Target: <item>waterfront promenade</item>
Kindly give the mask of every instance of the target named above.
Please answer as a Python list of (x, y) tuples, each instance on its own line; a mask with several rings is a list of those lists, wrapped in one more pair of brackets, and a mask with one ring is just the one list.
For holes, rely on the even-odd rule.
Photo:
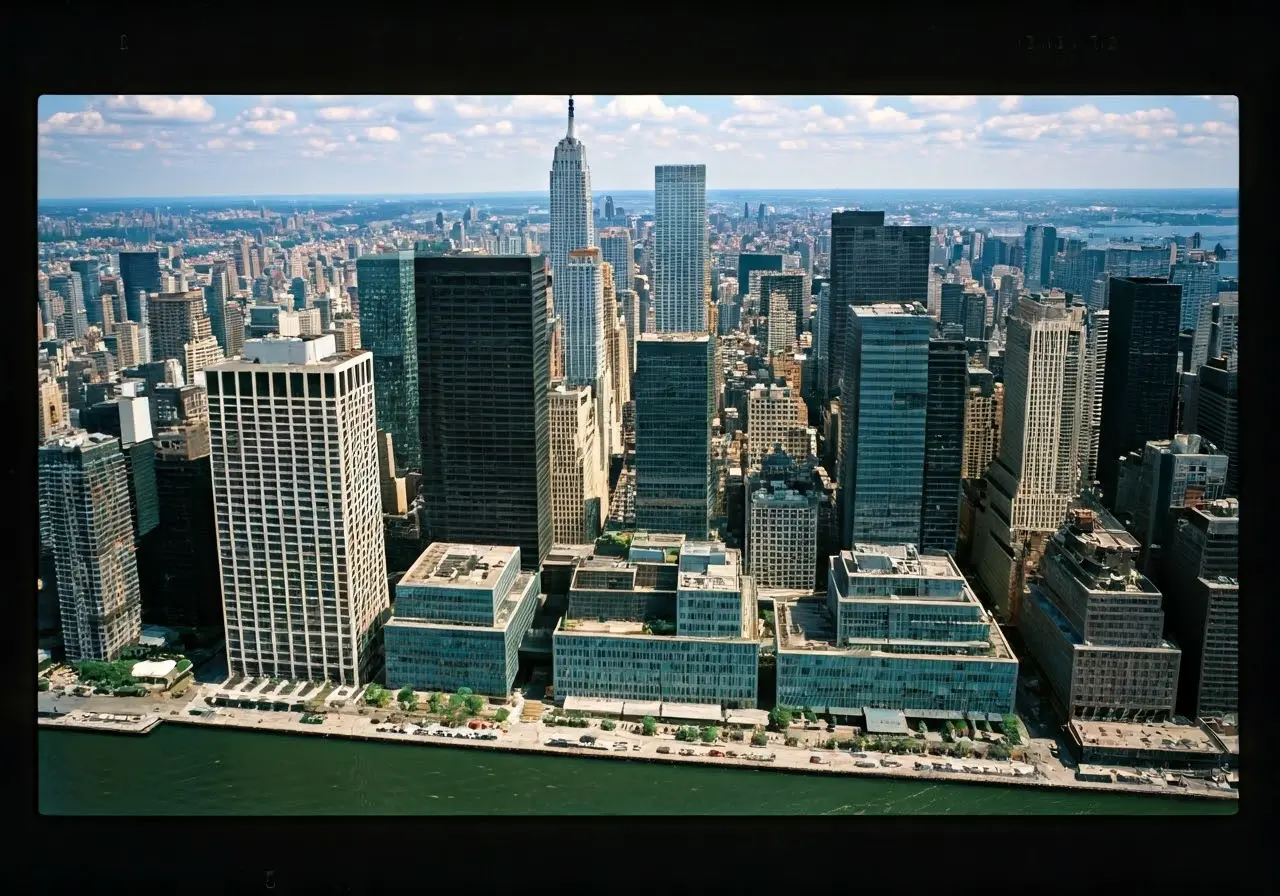
[[(567, 728), (520, 720), (521, 706), (518, 700), (496, 741), (477, 741), (376, 730), (389, 725), (372, 723), (374, 718), (384, 719), (389, 711), (345, 707), (342, 711), (329, 710), (322, 725), (302, 723), (301, 714), (207, 707), (203, 698), (219, 690), (204, 686), (193, 688), (181, 699), (39, 696), (42, 711), (56, 707), (67, 715), (38, 720), (42, 727), (142, 734), (165, 722), (183, 725), (384, 742), (400, 742), (407, 746), (571, 755), (576, 757), (777, 770), (783, 772), (1044, 788), (1063, 790), (1159, 795), (1188, 798), (1238, 799), (1237, 791), (1212, 789), (1193, 781), (1186, 787), (1078, 781), (1068, 769), (1042, 762), (1006, 763), (987, 760), (949, 760), (957, 769), (965, 766), (982, 771), (917, 770), (914, 763), (927, 757), (885, 756), (869, 751), (856, 757), (848, 752), (771, 744), (763, 748), (741, 743), (707, 745), (678, 743), (671, 734), (646, 737), (637, 731)], [(577, 742), (586, 733), (603, 742), (625, 742), (625, 751), (591, 749)], [(140, 716), (136, 722), (105, 721), (100, 714)], [(737, 758), (709, 756), (711, 749), (737, 752)], [(773, 754), (772, 762), (752, 761), (747, 754)], [(547, 746), (547, 739), (566, 738), (571, 746)], [(882, 765), (882, 760), (901, 763), (898, 767)], [(929, 756), (927, 761), (939, 763), (949, 761)], [(679, 755), (681, 749), (690, 749), (694, 755)], [(1002, 768), (999, 774), (985, 769)], [(658, 753), (663, 746), (671, 752)]]

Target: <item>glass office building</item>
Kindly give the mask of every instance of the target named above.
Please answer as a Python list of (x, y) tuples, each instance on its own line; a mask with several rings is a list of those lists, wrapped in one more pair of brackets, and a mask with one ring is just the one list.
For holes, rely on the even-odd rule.
[(929, 342), (933, 323), (922, 304), (884, 304), (845, 308), (849, 323), (844, 364), (845, 370), (839, 460), (841, 492), (841, 546), (862, 542), (886, 544), (919, 543), (924, 481), (929, 363)]
[(740, 553), (719, 543), (660, 543), (641, 533), (626, 560), (594, 558), (579, 566), (570, 587), (568, 612), (553, 636), (555, 689), (556, 699), (575, 697), (620, 701), (649, 701), (716, 705), (729, 708), (755, 708), (758, 700), (759, 651), (755, 588), (751, 578), (741, 575)]
[(1004, 714), (1013, 711), (1018, 663), (1002, 634), (972, 592), (950, 555), (919, 553), (913, 545), (858, 545), (830, 558), (827, 598), (777, 604), (777, 702), (845, 716), (862, 715), (865, 708), (889, 709), (943, 718)]
[(418, 425), (419, 421), (417, 317), (413, 252), (400, 252), (360, 257), (356, 263), (361, 312), (359, 320), (361, 346), (373, 352), (377, 427), (392, 435), (397, 470), (422, 471)]
[(657, 532), (682, 533), (692, 538), (708, 537), (715, 494), (715, 480), (711, 460), (711, 428), (715, 407), (714, 344), (706, 334), (645, 333), (639, 340), (636, 385), (636, 523), (639, 528)]
[(539, 574), (521, 570), (520, 548), (435, 543), (425, 551), (397, 585), (394, 614), (385, 627), (386, 681), (391, 690), (409, 686), (416, 690), (455, 692), (463, 686), (485, 696), (504, 697), (510, 693), (519, 667), (519, 644), (531, 625), (539, 603)]

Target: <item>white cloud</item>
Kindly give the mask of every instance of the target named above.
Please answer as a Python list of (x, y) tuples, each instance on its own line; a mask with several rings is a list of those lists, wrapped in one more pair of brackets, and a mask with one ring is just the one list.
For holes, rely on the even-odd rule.
[(500, 113), (493, 107), (471, 102), (460, 101), (454, 104), (454, 111), (459, 117), (466, 118), (482, 118), (493, 117)]
[(377, 111), (370, 107), (359, 107), (348, 105), (319, 108), (316, 112), (316, 117), (321, 120), (335, 122), (363, 121), (375, 116)]
[[(125, 140), (109, 144), (112, 148), (133, 151), (138, 151), (145, 148), (145, 144), (140, 141), (134, 140)], [(164, 145), (169, 147), (169, 144)]]
[(879, 99), (879, 95), (843, 95), (839, 97), (856, 112), (865, 114), (873, 109), (876, 105)]
[(712, 148), (717, 152), (724, 152), (736, 150), (740, 150), (742, 147), (741, 143), (734, 141), (721, 143), (720, 142), (713, 144)]
[(613, 98), (602, 110), (606, 116), (637, 121), (641, 120), (660, 121), (687, 121), (705, 125), (709, 120), (707, 116), (686, 105), (674, 107), (667, 105), (659, 95), (620, 95)]
[(38, 132), (42, 134), (55, 134), (69, 136), (102, 136), (121, 133), (122, 129), (119, 125), (106, 122), (101, 113), (93, 109), (80, 112), (56, 112), (38, 126)]
[(978, 97), (974, 95), (913, 95), (908, 98), (912, 104), (923, 108), (943, 110), (957, 110), (967, 108), (976, 105)]
[(999, 110), (1009, 112), (1016, 110), (1021, 105), (1022, 96), (1018, 95), (1004, 95), (999, 104)]
[(779, 148), (786, 151), (803, 150), (808, 148), (808, 142), (805, 140), (785, 140), (778, 143)]
[(242, 113), (240, 117), (243, 123), (243, 127), (256, 133), (264, 135), (274, 135), (291, 126), (297, 121), (297, 114), (292, 110), (278, 107), (256, 106)]
[(489, 137), (501, 135), (509, 135), (513, 133), (514, 129), (510, 121), (503, 120), (497, 122), (492, 125), (481, 124), (477, 124), (467, 129), (463, 132), (464, 136), (471, 137)]
[(365, 135), (368, 140), (375, 142), (397, 142), (400, 138), (400, 133), (396, 128), (388, 126), (374, 126), (366, 129)]
[(430, 133), (425, 135), (421, 138), (423, 142), (445, 145), (452, 145), (457, 143), (456, 139), (452, 134), (444, 133)]
[(911, 119), (909, 115), (891, 106), (870, 109), (867, 113), (867, 120), (872, 130), (895, 133), (901, 133), (917, 131), (923, 128), (923, 121)]
[(1176, 114), (1167, 107), (1134, 110), (1126, 113), (1103, 112), (1095, 104), (1087, 103), (1059, 113), (1036, 114), (1018, 113), (994, 116), (982, 123), (979, 130), (985, 137), (1024, 142), (1037, 140), (1047, 135), (1064, 142), (1103, 141), (1159, 141), (1177, 136)]
[(116, 95), (106, 99), (102, 107), (114, 118), (177, 123), (199, 123), (211, 121), (217, 115), (214, 107), (201, 96), (125, 95)]
[(246, 151), (250, 151), (254, 150), (257, 144), (251, 140), (244, 140), (240, 141), (236, 141), (232, 143), (232, 147), (237, 150)]
[(208, 141), (205, 145), (205, 147), (212, 150), (216, 150), (224, 148), (227, 146), (227, 141), (220, 138), (215, 138)]
[(747, 112), (762, 112), (775, 110), (779, 108), (779, 104), (775, 96), (755, 95), (737, 95), (732, 98), (733, 105), (737, 108)]
[(435, 107), (435, 101), (432, 96), (424, 95), (414, 97), (412, 105), (414, 109), (420, 112), (426, 113), (434, 111)]
[[(497, 114), (521, 119), (530, 118), (567, 119), (568, 97), (551, 95), (514, 95), (511, 99)], [(583, 110), (593, 108), (596, 98), (592, 95), (574, 95), (575, 115), (578, 116)]]

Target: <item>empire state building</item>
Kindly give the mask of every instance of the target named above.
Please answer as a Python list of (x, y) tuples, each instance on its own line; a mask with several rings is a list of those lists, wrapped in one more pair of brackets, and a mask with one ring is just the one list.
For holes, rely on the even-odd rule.
[[(553, 274), (559, 279), (567, 274), (569, 253), (576, 250), (596, 247), (590, 170), (586, 161), (585, 146), (575, 137), (574, 104), (570, 96), (568, 108), (568, 123), (566, 136), (556, 145), (550, 177), (550, 249), (548, 257)], [(555, 300), (555, 314), (560, 315), (563, 311), (560, 300)]]

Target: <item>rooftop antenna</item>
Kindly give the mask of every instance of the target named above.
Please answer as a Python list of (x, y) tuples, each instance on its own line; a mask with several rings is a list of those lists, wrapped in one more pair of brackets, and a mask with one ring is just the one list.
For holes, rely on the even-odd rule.
[(574, 130), (574, 104), (572, 94), (569, 98), (568, 109), (568, 123), (567, 138), (571, 140), (575, 139)]

